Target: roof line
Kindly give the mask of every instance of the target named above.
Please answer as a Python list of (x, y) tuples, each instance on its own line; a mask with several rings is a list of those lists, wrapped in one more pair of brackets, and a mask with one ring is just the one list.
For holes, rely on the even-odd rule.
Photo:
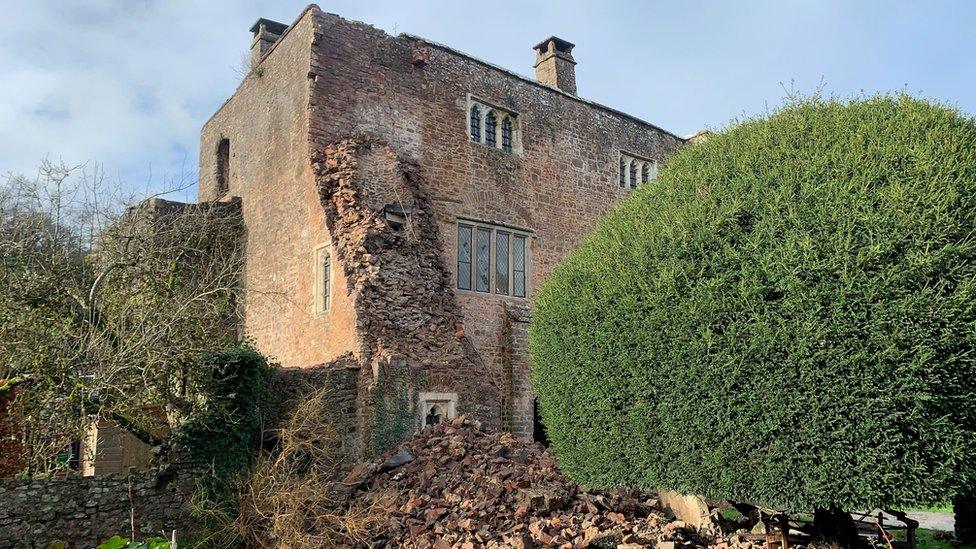
[(638, 117), (611, 107), (589, 100), (582, 98), (525, 76), (511, 70), (473, 56), (457, 49), (423, 37), (409, 33), (401, 33), (397, 36), (423, 41), (429, 45), (463, 57), (487, 67), (509, 75), (536, 86), (559, 94), (565, 97), (602, 110), (624, 117), (672, 136), (681, 141), (687, 141), (686, 139), (672, 132)]
[[(312, 3), (307, 5), (291, 24), (287, 26), (282, 33), (271, 46), (253, 65), (255, 67), (263, 62), (277, 47), (282, 41), (297, 25), (305, 16), (309, 11), (317, 11), (321, 12), (321, 8), (316, 4)], [(214, 112), (203, 124), (204, 127), (213, 120), (219, 113), (235, 96), (247, 79), (246, 75), (237, 86), (234, 91)]]

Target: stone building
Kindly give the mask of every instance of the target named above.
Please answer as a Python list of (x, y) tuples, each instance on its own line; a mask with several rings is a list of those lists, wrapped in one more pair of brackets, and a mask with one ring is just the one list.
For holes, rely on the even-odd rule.
[(534, 46), (535, 80), (414, 35), (391, 36), (371, 26), (326, 13), (311, 4), (290, 26), (260, 18), (253, 28), (252, 67), (236, 91), (205, 124), (201, 134), (199, 201), (241, 199), (247, 251), (243, 330), (265, 353), (287, 367), (325, 369), (339, 398), (356, 403), (349, 412), (360, 443), (374, 431), (384, 375), (396, 371), (407, 372), (416, 425), (466, 413), (524, 436), (538, 436), (529, 372), (527, 331), (533, 292), (548, 273), (614, 205), (636, 187), (653, 180), (666, 157), (686, 142), (682, 138), (640, 119), (577, 96), (573, 43), (552, 36)]

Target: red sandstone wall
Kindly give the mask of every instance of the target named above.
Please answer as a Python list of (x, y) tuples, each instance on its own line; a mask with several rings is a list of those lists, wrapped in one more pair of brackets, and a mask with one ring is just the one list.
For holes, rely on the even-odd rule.
[(206, 124), (201, 133), (199, 200), (215, 199), (216, 147), (222, 137), (231, 139), (229, 196), (240, 196), (247, 237), (245, 332), (255, 339), (259, 349), (287, 366), (312, 366), (326, 362), (355, 349), (355, 315), (342, 271), (333, 264), (332, 303), (327, 315), (314, 314), (314, 249), (331, 241), (312, 175), (308, 145), (309, 65), (313, 20), (304, 16), (293, 26), (266, 56), (255, 74), (246, 78), (236, 92)]
[[(628, 194), (617, 183), (620, 149), (662, 161), (684, 141), (634, 119), (584, 103), (550, 88), (541, 87), (442, 48), (431, 46), (429, 63), (421, 69), (411, 64), (414, 39), (390, 36), (367, 25), (314, 11), (317, 22), (311, 65), (314, 74), (310, 128), (313, 151), (348, 135), (363, 132), (387, 142), (399, 155), (418, 164), (440, 225), (440, 248), (446, 265), (454, 276), (457, 217), (511, 225), (535, 231), (530, 244), (530, 292), (616, 202)], [(529, 387), (525, 322), (512, 322), (506, 335), (505, 306), (518, 306), (528, 300), (456, 290), (466, 336), (498, 382), (511, 379), (505, 406), (512, 410), (506, 424), (520, 434), (531, 434), (533, 397)], [(469, 94), (519, 113), (524, 154), (515, 156), (468, 141), (467, 100)], [(532, 61), (530, 45), (526, 44), (526, 66)]]
[[(387, 353), (392, 359), (404, 349), (365, 349), (370, 339), (355, 330), (371, 321), (356, 314), (353, 305), (360, 296), (338, 265), (333, 270), (333, 309), (321, 319), (312, 314), (313, 250), (329, 239), (324, 211), (311, 172), (310, 157), (351, 135), (365, 134), (389, 146), (393, 154), (417, 167), (437, 239), (436, 244), (449, 277), (454, 277), (457, 217), (530, 229), (529, 299), (454, 290), (457, 312), (464, 325), (457, 335), (502, 395), (480, 395), (467, 370), (453, 375), (450, 368), (437, 367), (436, 385), (421, 389), (461, 393), (460, 409), (487, 403), (501, 410), (506, 425), (521, 434), (531, 434), (532, 394), (529, 387), (525, 311), (534, 288), (626, 192), (617, 185), (619, 150), (662, 161), (683, 143), (679, 138), (619, 113), (597, 107), (436, 46), (429, 46), (429, 63), (421, 69), (411, 63), (415, 39), (389, 36), (380, 30), (310, 8), (292, 27), (261, 62), (261, 76), (248, 78), (202, 131), (201, 142), (201, 200), (213, 198), (216, 144), (223, 135), (231, 138), (230, 195), (241, 195), (248, 241), (246, 330), (262, 350), (291, 367), (323, 363), (351, 350), (361, 359)], [(467, 100), (470, 95), (519, 113), (523, 154), (513, 155), (468, 141)], [(364, 204), (375, 211), (407, 194), (381, 149), (362, 156), (355, 183)], [(526, 68), (532, 61), (531, 45), (526, 43)], [(431, 338), (430, 346), (454, 345)], [(392, 264), (403, 266), (406, 258), (391, 258)]]

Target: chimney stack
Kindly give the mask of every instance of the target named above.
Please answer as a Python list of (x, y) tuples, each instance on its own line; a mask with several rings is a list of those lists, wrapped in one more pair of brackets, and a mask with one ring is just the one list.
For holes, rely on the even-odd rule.
[(552, 36), (541, 42), (534, 47), (536, 54), (536, 61), (535, 65), (537, 80), (542, 83), (559, 89), (575, 96), (577, 92), (575, 74), (575, 67), (576, 63), (572, 55), (573, 44), (565, 40)]
[(250, 29), (253, 34), (253, 39), (251, 47), (251, 65), (255, 66), (284, 32), (289, 27), (287, 25), (260, 17)]

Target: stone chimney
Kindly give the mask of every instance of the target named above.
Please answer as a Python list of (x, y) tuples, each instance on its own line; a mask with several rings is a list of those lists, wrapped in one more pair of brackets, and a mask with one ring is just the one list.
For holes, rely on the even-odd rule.
[(535, 68), (538, 81), (544, 84), (555, 87), (569, 94), (576, 95), (577, 91), (575, 75), (575, 67), (576, 63), (572, 55), (574, 44), (556, 37), (552, 36), (535, 46), (536, 56)]
[(262, 57), (280, 37), (288, 27), (287, 25), (274, 21), (263, 18), (259, 18), (256, 22), (250, 29), (253, 34), (253, 39), (251, 47), (251, 65), (254, 66), (260, 61)]

